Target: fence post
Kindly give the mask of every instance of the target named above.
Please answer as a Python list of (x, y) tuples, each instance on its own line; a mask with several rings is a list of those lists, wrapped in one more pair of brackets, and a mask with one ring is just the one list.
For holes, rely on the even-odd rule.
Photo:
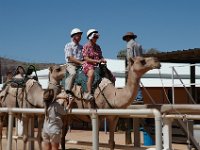
[(93, 150), (99, 150), (99, 136), (98, 121), (98, 116), (95, 111), (94, 114), (93, 112), (91, 116), (92, 122), (92, 131), (93, 145)]
[(13, 128), (13, 113), (11, 112), (7, 113), (9, 114), (9, 116), (8, 120), (9, 118), (8, 122), (9, 120), (8, 125), (8, 139), (7, 150), (12, 150), (12, 142)]

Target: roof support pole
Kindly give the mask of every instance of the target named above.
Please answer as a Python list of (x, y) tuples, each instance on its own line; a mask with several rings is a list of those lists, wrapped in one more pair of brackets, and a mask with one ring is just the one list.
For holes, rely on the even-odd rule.
[(194, 100), (198, 103), (196, 99), (196, 95), (195, 86), (195, 65), (191, 65), (190, 68), (190, 76), (191, 90), (190, 91), (192, 96)]

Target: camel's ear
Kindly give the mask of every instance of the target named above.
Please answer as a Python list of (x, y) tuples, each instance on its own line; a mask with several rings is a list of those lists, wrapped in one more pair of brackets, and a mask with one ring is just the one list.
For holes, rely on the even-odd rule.
[(134, 64), (134, 60), (135, 62), (134, 58), (130, 57), (129, 60), (129, 64), (132, 64), (130, 65)]
[(51, 73), (53, 70), (53, 66), (51, 66), (48, 68)]

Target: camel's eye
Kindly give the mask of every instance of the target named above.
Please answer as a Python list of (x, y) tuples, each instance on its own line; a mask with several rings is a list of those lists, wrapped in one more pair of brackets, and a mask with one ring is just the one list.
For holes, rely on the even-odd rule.
[(143, 60), (141, 60), (141, 64), (144, 65), (146, 64), (146, 62), (143, 58)]
[(61, 68), (57, 68), (56, 70), (57, 72), (61, 71)]

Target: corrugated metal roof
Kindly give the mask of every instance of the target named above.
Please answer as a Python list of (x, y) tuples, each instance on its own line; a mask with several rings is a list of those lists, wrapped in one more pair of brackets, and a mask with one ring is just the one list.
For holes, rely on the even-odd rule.
[(200, 48), (196, 48), (192, 49), (184, 50), (179, 50), (168, 52), (164, 52), (156, 54), (146, 54), (143, 56), (147, 57), (154, 56), (152, 57), (156, 57), (161, 61), (159, 62), (164, 62), (181, 63), (200, 63)]

